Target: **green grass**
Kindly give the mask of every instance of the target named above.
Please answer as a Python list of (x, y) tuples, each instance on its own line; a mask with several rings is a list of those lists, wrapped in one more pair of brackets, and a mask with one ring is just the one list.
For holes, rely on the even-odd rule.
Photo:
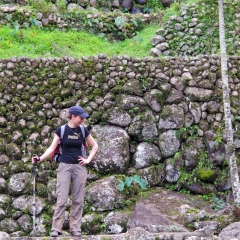
[(80, 32), (70, 31), (66, 32), (56, 31), (50, 31), (32, 28), (30, 29), (25, 29), (15, 32), (13, 28), (3, 27), (0, 28), (0, 58), (10, 58), (16, 56), (23, 56), (35, 58), (39, 56), (46, 57), (54, 57), (71, 56), (76, 58), (84, 56), (95, 56), (103, 53), (110, 57), (114, 55), (122, 55), (126, 54), (135, 57), (143, 57), (148, 56), (151, 49), (151, 39), (159, 28), (159, 25), (149, 25), (134, 38), (119, 42), (111, 43), (104, 39), (85, 32)]

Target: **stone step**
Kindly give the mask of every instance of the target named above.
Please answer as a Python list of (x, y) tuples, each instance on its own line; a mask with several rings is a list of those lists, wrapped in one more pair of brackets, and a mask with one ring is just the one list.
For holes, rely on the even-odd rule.
[(208, 228), (206, 228), (192, 232), (167, 232), (155, 233), (151, 233), (139, 227), (136, 228), (132, 229), (131, 228), (128, 232), (120, 234), (104, 235), (83, 235), (82, 237), (64, 236), (60, 236), (55, 238), (51, 237), (31, 237), (27, 236), (23, 237), (12, 237), (9, 239), (14, 240), (123, 240), (127, 239), (132, 240), (153, 240), (157, 239), (162, 240), (203, 240), (201, 239), (208, 240), (222, 240), (218, 237), (213, 235), (213, 232)]

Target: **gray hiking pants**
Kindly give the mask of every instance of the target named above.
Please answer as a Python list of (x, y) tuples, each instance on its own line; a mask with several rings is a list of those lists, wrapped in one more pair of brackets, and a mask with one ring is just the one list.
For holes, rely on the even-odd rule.
[(85, 167), (78, 164), (70, 164), (60, 163), (57, 172), (57, 183), (56, 187), (57, 201), (57, 205), (53, 216), (52, 227), (51, 231), (55, 230), (62, 233), (63, 219), (64, 221), (65, 210), (67, 203), (69, 193), (70, 183), (72, 181), (72, 202), (70, 210), (70, 231), (81, 231), (81, 222), (84, 203), (84, 193), (85, 185), (87, 177), (87, 171)]

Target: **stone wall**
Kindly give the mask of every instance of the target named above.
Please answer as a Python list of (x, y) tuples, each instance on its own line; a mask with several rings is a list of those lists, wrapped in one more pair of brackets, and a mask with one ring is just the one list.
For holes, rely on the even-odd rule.
[(159, 15), (154, 13), (150, 14), (140, 14), (132, 15), (128, 13), (116, 12), (109, 12), (107, 13), (99, 11), (96, 9), (89, 9), (85, 10), (71, 11), (64, 13), (59, 12), (57, 9), (51, 9), (39, 11), (33, 10), (28, 7), (21, 7), (14, 5), (0, 5), (0, 26), (7, 25), (15, 29), (15, 34), (21, 33), (21, 29), (33, 27), (41, 28), (49, 30), (65, 31), (69, 30), (78, 31), (85, 31), (93, 34), (102, 36), (102, 37), (111, 41), (122, 40), (136, 36), (138, 31), (142, 30), (146, 24), (149, 24), (154, 21), (161, 19)]
[[(148, 187), (164, 185), (180, 190), (185, 189), (193, 193), (206, 194), (231, 190), (226, 152), (226, 137), (224, 133), (224, 121), (222, 101), (222, 86), (220, 68), (220, 60), (218, 56), (209, 56), (170, 58), (154, 58), (134, 59), (126, 55), (109, 59), (104, 54), (94, 57), (75, 59), (67, 57), (61, 58), (42, 58), (30, 59), (25, 57), (0, 60), (0, 176), (0, 230), (10, 233), (19, 231), (36, 235), (32, 230), (31, 217), (32, 211), (31, 156), (35, 153), (41, 155), (51, 142), (54, 131), (59, 125), (66, 123), (66, 114), (70, 106), (77, 104), (82, 105), (90, 117), (86, 123), (99, 145), (99, 150), (94, 160), (89, 167), (88, 185), (86, 191), (85, 220), (90, 226), (86, 231), (90, 233), (100, 231), (100, 227), (93, 230), (90, 223), (95, 217), (101, 222), (105, 213), (125, 206), (129, 195), (118, 190), (117, 186), (120, 180), (124, 179), (124, 175), (138, 175), (145, 179)], [(44, 236), (50, 225), (55, 201), (56, 165), (46, 161), (38, 166), (37, 188), (37, 235)], [(228, 67), (233, 125), (235, 132), (236, 152), (239, 160), (240, 136), (240, 97), (239, 93), (240, 83), (240, 58), (230, 57)], [(68, 211), (63, 229), (68, 229)], [(96, 216), (92, 212), (100, 212)], [(135, 190), (129, 193), (134, 194)]]
[[(198, 0), (190, 5), (182, 6), (179, 12), (172, 16), (171, 16), (169, 20), (164, 22), (162, 28), (158, 30), (152, 41), (153, 48), (151, 50), (151, 55), (156, 56), (162, 55), (171, 56), (177, 56), (181, 55), (196, 56), (200, 54), (218, 54), (220, 50), (219, 41), (218, 2), (211, 1), (207, 2), (204, 0)], [(230, 55), (240, 55), (240, 33), (239, 29), (240, 21), (240, 3), (238, 0), (234, 0), (225, 4), (224, 9), (225, 26), (227, 49), (227, 53)]]

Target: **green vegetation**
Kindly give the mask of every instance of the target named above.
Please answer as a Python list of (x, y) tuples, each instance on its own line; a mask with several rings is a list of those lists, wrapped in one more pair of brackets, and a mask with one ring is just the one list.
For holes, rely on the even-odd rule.
[(85, 32), (78, 32), (70, 31), (66, 32), (54, 31), (48, 31), (36, 28), (23, 29), (22, 31), (4, 27), (0, 28), (0, 54), (1, 58), (10, 58), (14, 56), (23, 56), (35, 58), (39, 56), (48, 57), (55, 57), (70, 56), (74, 57), (93, 56), (103, 53), (110, 57), (114, 55), (122, 55), (126, 54), (133, 57), (144, 57), (148, 56), (151, 48), (151, 39), (154, 34), (160, 27), (156, 25), (150, 25), (140, 32), (134, 38), (119, 42), (111, 43), (101, 37), (97, 37)]
[(133, 175), (135, 176), (127, 177), (126, 177), (125, 181), (120, 181), (120, 184), (119, 182), (118, 187), (119, 191), (123, 191), (125, 187), (126, 185), (126, 187), (130, 187), (133, 182), (133, 184), (136, 183), (143, 189), (146, 189), (146, 181), (143, 179), (138, 175)]

